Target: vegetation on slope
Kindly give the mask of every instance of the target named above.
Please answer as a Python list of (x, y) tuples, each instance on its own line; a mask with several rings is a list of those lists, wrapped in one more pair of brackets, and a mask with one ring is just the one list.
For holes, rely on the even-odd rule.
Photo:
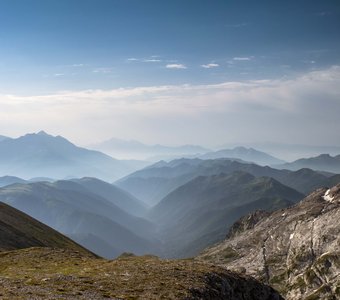
[(161, 260), (156, 257), (150, 256), (135, 257), (127, 255), (112, 261), (85, 256), (77, 252), (44, 248), (33, 248), (22, 250), (0, 253), (0, 298), (11, 299), (25, 299), (29, 298), (40, 299), (102, 299), (106, 298), (115, 299), (227, 299), (235, 300), (240, 299), (259, 300), (282, 299), (273, 289), (258, 282), (252, 278), (239, 276), (224, 269), (188, 260)]

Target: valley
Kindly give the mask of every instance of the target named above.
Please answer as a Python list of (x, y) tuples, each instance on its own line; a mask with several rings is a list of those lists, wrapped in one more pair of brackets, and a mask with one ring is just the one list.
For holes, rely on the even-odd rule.
[[(210, 154), (205, 158), (184, 158), (154, 163), (111, 182), (94, 177), (84, 171), (83, 177), (71, 177), (71, 171), (60, 178), (57, 173), (50, 174), (39, 173), (40, 177), (29, 176), (20, 179), (21, 169), (17, 173), (5, 174), (0, 178), (1, 226), (0, 260), (3, 267), (0, 275), (4, 288), (0, 292), (4, 297), (17, 296), (15, 289), (20, 290), (27, 295), (36, 293), (45, 298), (52, 294), (68, 298), (89, 298), (95, 299), (121, 297), (156, 299), (160, 296), (175, 299), (198, 299), (202, 297), (226, 298), (226, 286), (231, 299), (239, 297), (236, 286), (244, 285), (245, 299), (267, 299), (252, 297), (253, 289), (280, 300), (279, 294), (267, 286), (272, 286), (286, 299), (305, 299), (305, 295), (320, 295), (332, 297), (337, 295), (337, 278), (339, 255), (335, 249), (338, 243), (339, 225), (330, 222), (339, 212), (338, 192), (339, 174), (305, 167), (297, 170), (280, 169), (275, 166), (262, 165), (239, 158), (221, 157), (212, 159)], [(41, 142), (39, 133), (32, 142), (34, 151), (46, 152), (49, 147), (65, 140), (42, 133), (47, 144)], [(246, 153), (241, 147), (235, 154), (255, 155), (255, 159), (275, 159), (253, 149)], [(19, 268), (23, 270), (19, 277), (10, 271)], [(307, 232), (311, 226), (315, 238), (311, 238)], [(327, 257), (326, 269), (319, 264)], [(175, 282), (183, 277), (187, 279), (180, 284)], [(129, 286), (135, 281), (140, 282), (139, 286)], [(105, 278), (99, 275), (99, 270), (107, 274)], [(326, 187), (333, 187), (328, 196)], [(311, 251), (309, 243), (311, 239), (314, 246)], [(141, 274), (146, 275), (142, 281)]]

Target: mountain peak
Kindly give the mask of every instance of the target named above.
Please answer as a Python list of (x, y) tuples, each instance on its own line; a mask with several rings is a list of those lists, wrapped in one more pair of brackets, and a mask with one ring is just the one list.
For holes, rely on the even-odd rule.
[(42, 130), (38, 132), (37, 135), (44, 136), (51, 136), (44, 131)]

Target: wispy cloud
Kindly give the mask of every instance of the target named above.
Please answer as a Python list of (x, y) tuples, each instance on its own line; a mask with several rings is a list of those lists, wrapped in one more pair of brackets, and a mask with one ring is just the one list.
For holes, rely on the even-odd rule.
[(72, 67), (82, 67), (86, 65), (83, 64), (73, 64)]
[(254, 57), (234, 57), (233, 60), (236, 61), (249, 61)]
[(315, 13), (315, 16), (322, 17), (328, 16), (333, 14), (331, 13), (333, 12), (327, 11), (323, 11), (321, 12)]
[(201, 67), (206, 68), (206, 69), (219, 67), (219, 64), (215, 63), (208, 63), (210, 64), (205, 64), (201, 65)]
[(143, 62), (149, 62), (153, 63), (162, 62), (162, 60), (153, 58), (149, 59), (144, 59)]
[(230, 24), (228, 24), (225, 25), (225, 27), (233, 28), (237, 28), (244, 27), (250, 25), (250, 23), (244, 22), (240, 23)]
[(159, 56), (154, 55), (148, 58), (134, 58), (136, 57), (128, 58), (127, 61), (130, 62), (136, 62), (153, 63), (158, 63), (163, 61), (159, 58)]
[(0, 128), (16, 128), (22, 132), (38, 130), (44, 124), (45, 129), (52, 131), (56, 128), (77, 141), (81, 140), (86, 141), (90, 137), (105, 138), (117, 131), (126, 136), (134, 136), (138, 125), (139, 133), (147, 138), (159, 139), (159, 142), (198, 142), (203, 140), (218, 143), (226, 137), (226, 131), (232, 135), (235, 131), (235, 140), (249, 140), (255, 138), (264, 140), (283, 139), (277, 132), (289, 133), (283, 142), (296, 142), (313, 143), (316, 135), (319, 143), (332, 143), (340, 125), (338, 114), (340, 110), (340, 67), (335, 66), (324, 70), (313, 71), (291, 78), (226, 82), (206, 85), (170, 85), (100, 90), (62, 91), (54, 94), (25, 96), (15, 95), (0, 95)]
[(187, 69), (187, 67), (183, 64), (168, 64), (167, 63), (166, 68), (171, 69)]
[(112, 72), (112, 68), (104, 67), (100, 68), (97, 68), (92, 71), (94, 73), (98, 73), (107, 74)]
[(55, 73), (54, 76), (57, 77), (61, 77), (66, 75), (63, 73)]

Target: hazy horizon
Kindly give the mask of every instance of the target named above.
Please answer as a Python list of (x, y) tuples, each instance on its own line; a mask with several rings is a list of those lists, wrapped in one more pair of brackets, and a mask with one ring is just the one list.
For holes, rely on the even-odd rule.
[(294, 144), (320, 146), (340, 146), (340, 41), (339, 37), (340, 19), (340, 4), (336, 1), (288, 1), (282, 2), (264, 1), (260, 3), (248, 0), (241, 3), (230, 1), (173, 1), (163, 2), (148, 0), (81, 1), (5, 0), (0, 2), (0, 134), (12, 137), (42, 130), (54, 135), (61, 135), (82, 147), (113, 138), (140, 141), (147, 144), (181, 145), (192, 144), (213, 148), (229, 145)]

